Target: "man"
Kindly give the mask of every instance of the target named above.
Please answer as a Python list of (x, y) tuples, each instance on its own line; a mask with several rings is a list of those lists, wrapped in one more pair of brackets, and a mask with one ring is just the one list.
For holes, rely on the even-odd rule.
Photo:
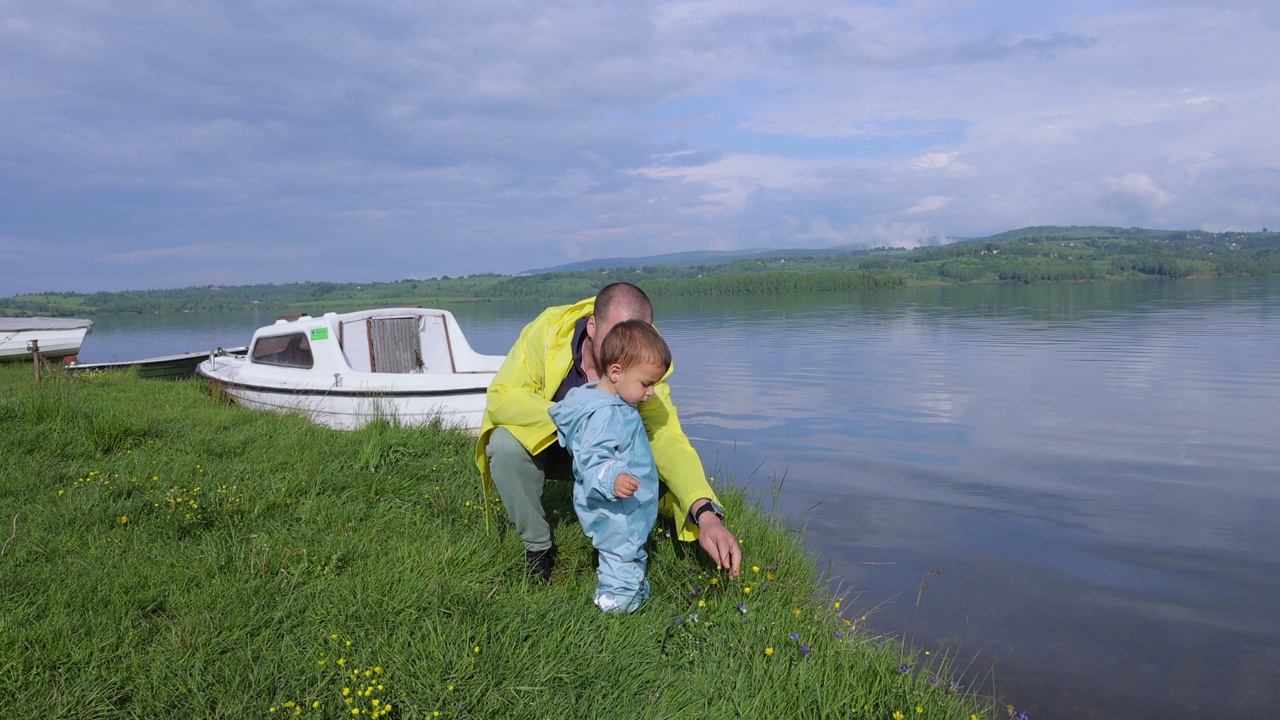
[[(653, 321), (652, 304), (641, 289), (628, 283), (615, 283), (603, 288), (595, 298), (547, 309), (523, 329), (488, 390), (487, 404), (475, 458), (483, 476), (486, 498), (491, 486), (496, 488), (525, 545), (532, 576), (549, 580), (557, 553), (541, 500), (546, 477), (573, 479), (569, 454), (556, 443), (556, 429), (547, 411), (571, 389), (600, 379), (597, 345), (614, 325), (625, 320)], [(707, 481), (701, 461), (682, 430), (665, 379), (655, 387), (654, 396), (640, 406), (640, 413), (650, 439), (660, 478), (666, 487), (659, 510), (676, 518), (678, 538), (687, 542), (696, 539), (712, 560), (738, 577), (742, 554), (738, 543), (722, 522), (724, 513)]]

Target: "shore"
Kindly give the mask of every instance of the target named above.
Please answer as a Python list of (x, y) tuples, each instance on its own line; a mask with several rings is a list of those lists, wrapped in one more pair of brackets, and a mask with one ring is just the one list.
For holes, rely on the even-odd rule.
[(356, 432), (330, 431), (297, 418), (250, 411), (212, 399), (203, 381), (147, 382), (128, 372), (79, 377), (57, 372), (37, 386), (28, 366), (0, 366), (0, 633), (6, 670), (0, 674), (0, 693), (25, 715), (61, 717), (603, 717), (732, 717), (993, 718), (1007, 713), (950, 680), (964, 670), (949, 653), (917, 651), (864, 632), (862, 612), (831, 592), (794, 534), (734, 486), (715, 483), (745, 553), (743, 577), (732, 581), (694, 548), (670, 539), (662, 522), (655, 531), (650, 568), (654, 597), (634, 616), (601, 615), (589, 600), (595, 583), (591, 547), (574, 520), (566, 482), (548, 486), (560, 561), (549, 585), (525, 578), (523, 548), (498, 507), (488, 531), (469, 435), (435, 428), (407, 429), (378, 424)]

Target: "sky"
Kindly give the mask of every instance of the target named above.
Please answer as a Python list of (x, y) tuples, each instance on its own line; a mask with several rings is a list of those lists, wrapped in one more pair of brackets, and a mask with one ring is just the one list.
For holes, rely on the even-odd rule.
[(311, 281), (370, 282), (491, 272), (507, 274), (579, 260), (713, 249), (917, 245), (1035, 225), (1111, 225), (1220, 231), (1280, 228), (1280, 9), (1274, 1), (1028, 0), (872, 2), (757, 0), (420, 2), (411, 0), (276, 0), (234, 1), (4, 0), (0, 5), (0, 296), (43, 291), (96, 291)]

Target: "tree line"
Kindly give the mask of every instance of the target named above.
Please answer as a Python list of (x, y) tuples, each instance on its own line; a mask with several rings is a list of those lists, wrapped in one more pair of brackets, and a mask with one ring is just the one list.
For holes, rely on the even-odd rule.
[(550, 302), (574, 300), (591, 295), (606, 284), (622, 279), (635, 283), (654, 296), (710, 296), (897, 288), (920, 283), (1015, 283), (1185, 278), (1196, 276), (1280, 275), (1280, 233), (1210, 233), (1202, 231), (1163, 231), (1134, 228), (1050, 227), (1024, 229), (985, 238), (911, 249), (885, 247), (844, 252), (801, 250), (775, 253), (718, 264), (629, 266), (512, 276), (493, 273), (375, 283), (312, 282), (237, 286), (204, 286), (163, 290), (81, 293), (39, 293), (0, 298), (0, 316), (66, 316), (120, 313), (165, 313), (241, 310), (257, 307), (277, 311), (325, 307), (387, 306), (531, 299)]

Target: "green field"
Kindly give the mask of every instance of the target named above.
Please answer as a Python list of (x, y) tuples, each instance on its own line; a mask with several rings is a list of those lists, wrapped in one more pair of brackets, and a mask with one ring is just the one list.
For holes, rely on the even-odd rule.
[(203, 381), (143, 381), (128, 373), (82, 376), (51, 375), (37, 386), (27, 365), (0, 365), (0, 705), (6, 716), (71, 718), (370, 717), (409, 718), (789, 717), (962, 719), (1004, 716), (989, 700), (990, 677), (977, 694), (950, 684), (965, 669), (943, 648), (914, 648), (866, 633), (864, 615), (818, 577), (797, 536), (722, 479), (716, 484), (746, 554), (744, 574), (735, 581), (657, 527), (652, 546), (653, 599), (634, 616), (603, 616), (592, 606), (592, 550), (573, 519), (566, 483), (552, 483), (550, 500), (562, 557), (550, 584), (532, 583), (524, 575), (523, 548), (498, 507), (487, 530), (471, 436), (438, 428), (406, 429), (379, 423), (357, 432), (332, 431), (296, 418), (245, 410), (212, 397)]

